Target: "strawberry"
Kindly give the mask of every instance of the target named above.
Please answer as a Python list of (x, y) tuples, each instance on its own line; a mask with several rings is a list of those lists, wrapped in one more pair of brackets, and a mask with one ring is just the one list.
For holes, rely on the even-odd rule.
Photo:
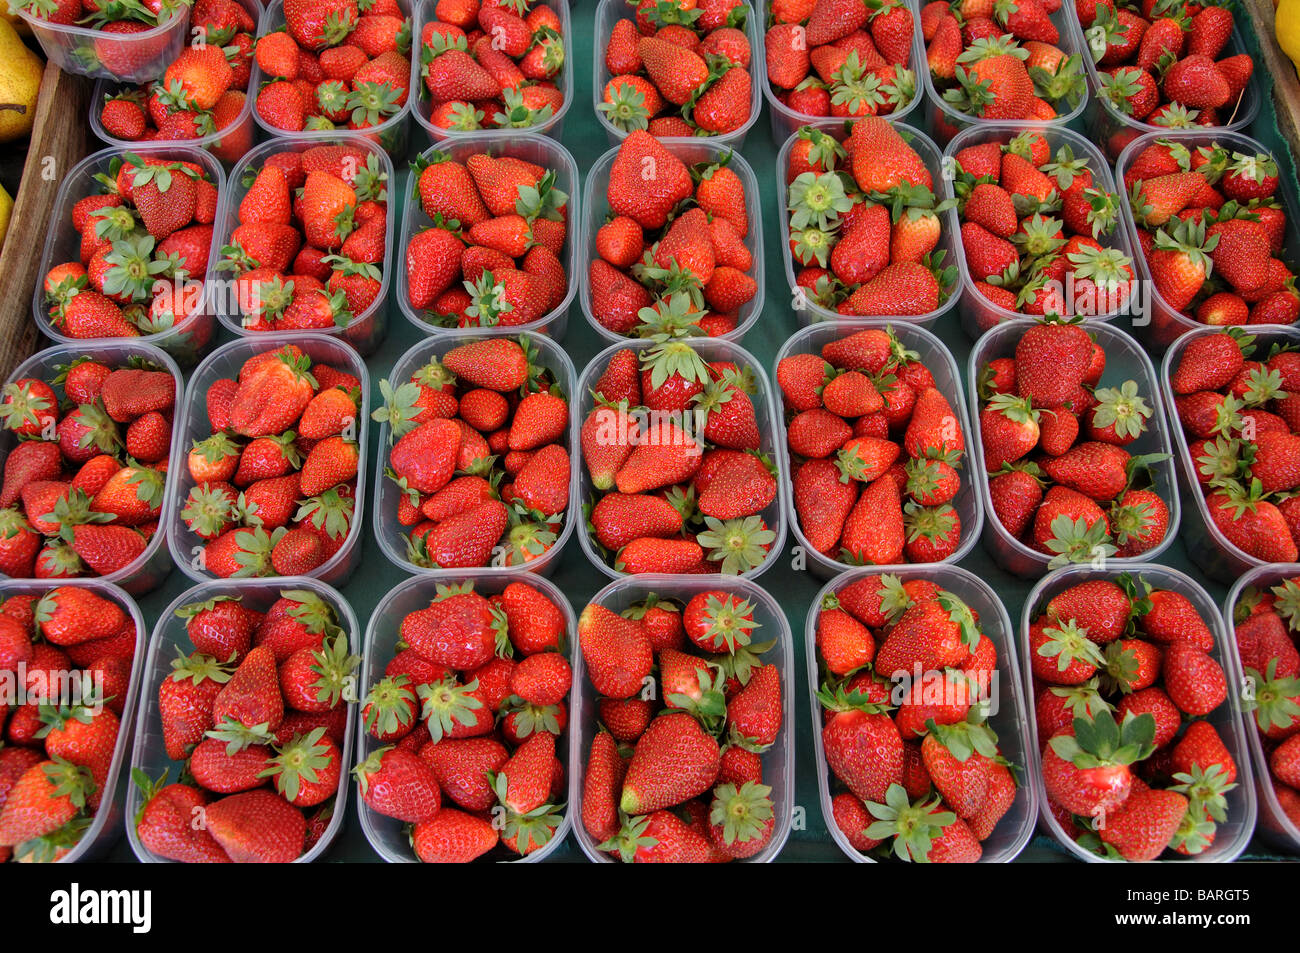
[(155, 783), (137, 768), (132, 774), (134, 782), (140, 787), (144, 804), (135, 822), (137, 836), (144, 847), (155, 855), (182, 862), (230, 863), (230, 858), (206, 829), (195, 830), (191, 823), (197, 812), (205, 808), (206, 800), (202, 792), (192, 785), (176, 783), (165, 785), (166, 774)]
[(205, 812), (208, 832), (235, 863), (260, 862), (285, 863), (296, 859), (302, 852), (306, 834), (306, 822), (302, 814), (283, 799), (268, 791), (259, 789), (225, 797), (208, 806)]
[(678, 804), (706, 791), (716, 779), (720, 761), (718, 744), (687, 714), (669, 714), (656, 719), (640, 738), (625, 776), (620, 802), (620, 809), (631, 815), (648, 813)]
[(585, 609), (579, 620), (578, 629), (579, 644), (593, 684), (602, 695), (612, 698), (629, 698), (640, 690), (644, 678), (649, 674), (652, 664), (650, 645), (640, 624), (617, 615), (602, 607), (593, 605)]
[(1109, 713), (1103, 710), (1090, 718), (1075, 716), (1072, 734), (1059, 734), (1050, 739), (1043, 753), (1043, 782), (1049, 797), (1073, 814), (1089, 817), (1112, 812), (1130, 796), (1134, 780), (1129, 765), (1151, 753), (1155, 721), (1148, 714), (1126, 719), (1120, 727)]

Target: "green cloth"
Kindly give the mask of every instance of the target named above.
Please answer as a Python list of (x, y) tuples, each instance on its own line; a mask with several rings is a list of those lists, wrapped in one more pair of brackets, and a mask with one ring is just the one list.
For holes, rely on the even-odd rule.
[[(803, 643), (807, 611), (823, 583), (809, 573), (793, 571), (788, 550), (759, 581), (781, 596), (795, 640), (797, 698), (794, 707), (797, 717), (795, 746), (798, 780), (794, 803), (804, 811), (807, 829), (793, 831), (779, 859), (805, 861), (844, 861), (844, 856), (828, 835), (819, 804)], [(762, 195), (766, 272), (764, 313), (742, 343), (771, 374), (778, 348), (799, 327), (785, 282), (779, 236), (780, 201), (774, 166), (779, 145), (771, 140), (766, 106), (740, 151), (756, 173)], [(593, 2), (578, 2), (573, 12), (575, 98), (565, 119), (562, 142), (576, 160), (582, 175), (609, 146), (592, 111)], [(342, 591), (351, 602), (363, 628), (380, 597), (406, 575), (384, 557), (374, 539), (369, 492), (365, 504), (364, 554), (359, 569)], [(576, 539), (570, 539), (553, 579), (578, 611), (607, 581), (605, 576), (587, 562)], [(371, 405), (379, 403), (378, 384), (402, 353), (421, 339), (420, 333), (400, 314), (395, 291), (390, 295), (388, 337), (367, 362), (372, 376)], [(1000, 571), (979, 544), (960, 564), (983, 578), (1003, 598), (1012, 622), (1017, 624), (1031, 584)], [(378, 859), (365, 840), (357, 815), (353, 790), (344, 827), (325, 859), (334, 862), (373, 862)], [(575, 297), (564, 343), (579, 372), (604, 345), (584, 318)], [(163, 609), (188, 586), (188, 578), (176, 569), (161, 589), (139, 600), (147, 622), (152, 626)], [(962, 331), (954, 309), (933, 330), (952, 351), (964, 376), (971, 343)], [(1059, 862), (1070, 858), (1048, 835), (1038, 833), (1019, 859)], [(1181, 540), (1176, 540), (1161, 561), (1203, 580), (1205, 576), (1192, 566)], [(551, 857), (555, 860), (582, 861), (583, 857), (572, 836)], [(411, 121), (411, 157), (424, 145), (424, 130)], [(374, 427), (367, 462), (374, 480), (378, 427)], [(391, 250), (389, 268), (404, 268), (404, 249)], [(1208, 593), (1221, 605), (1226, 589), (1207, 581)], [(132, 855), (124, 837), (112, 856), (128, 860)], [(1273, 856), (1258, 841), (1251, 845), (1248, 856)], [(408, 195), (405, 170), (394, 194), (401, 200)], [(1183, 500), (1184, 519), (1195, 518), (1191, 500)], [(923, 122), (923, 107), (913, 112), (913, 122)], [(144, 685), (141, 692), (156, 692), (155, 685)], [(580, 251), (580, 269), (586, 272)]]

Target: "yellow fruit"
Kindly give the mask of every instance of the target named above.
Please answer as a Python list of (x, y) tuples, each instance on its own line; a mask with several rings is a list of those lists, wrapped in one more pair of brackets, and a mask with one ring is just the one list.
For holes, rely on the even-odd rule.
[(26, 46), (10, 24), (0, 19), (0, 142), (9, 142), (29, 135), (34, 122), (38, 95), (44, 67), (42, 60)]
[(14, 27), (17, 32), (20, 36), (31, 36), (31, 29), (28, 23), (17, 13), (10, 12), (7, 3), (0, 3), (0, 18)]
[(13, 206), (13, 199), (1, 185), (0, 188), (0, 249), (2, 249), (9, 225)]
[(1277, 41), (1280, 47), (1300, 71), (1300, 0), (1278, 0), (1275, 16), (1275, 29)]

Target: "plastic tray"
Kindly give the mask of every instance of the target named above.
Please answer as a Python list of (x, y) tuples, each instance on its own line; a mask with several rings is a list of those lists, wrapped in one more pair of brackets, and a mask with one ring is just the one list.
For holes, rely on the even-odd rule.
[[(533, 586), (557, 606), (565, 617), (569, 658), (573, 667), (573, 686), (578, 685), (581, 657), (576, 648), (577, 623), (572, 609), (561, 590), (548, 580), (522, 571), (501, 574), (467, 570), (441, 579), (428, 576), (404, 579), (380, 600), (370, 618), (366, 631), (359, 695), (364, 698), (371, 686), (381, 678), (385, 667), (395, 654), (400, 640), (400, 624), (407, 614), (427, 607), (435, 595), (437, 586), (472, 581), (476, 592), (486, 596), (502, 592), (510, 582), (519, 581)], [(358, 795), (357, 805), (363, 831), (371, 846), (382, 859), (390, 863), (417, 863), (418, 859), (410, 845), (405, 823), (375, 811)], [(513, 861), (520, 863), (537, 863), (547, 858), (566, 839), (576, 809), (571, 799), (559, 826), (546, 846)], [(360, 725), (358, 712), (356, 762), (359, 766), (376, 750), (384, 746)], [(560, 737), (556, 744), (556, 756), (563, 764), (566, 775), (573, 774), (572, 741)], [(572, 687), (568, 696), (569, 716), (568, 731), (573, 735), (579, 696)], [(497, 849), (513, 856), (509, 848)]]
[[(1106, 563), (1127, 566), (1145, 564), (1159, 557), (1178, 535), (1181, 512), (1164, 403), (1156, 373), (1144, 349), (1131, 337), (1117, 328), (1103, 323), (1092, 323), (1087, 330), (1106, 352), (1106, 369), (1100, 384), (1110, 387), (1129, 379), (1137, 381), (1140, 394), (1153, 410), (1143, 434), (1125, 448), (1130, 454), (1163, 453), (1171, 456), (1150, 466), (1154, 489), (1167, 505), (1169, 518), (1165, 537), (1159, 544), (1136, 557), (1109, 556)], [(967, 369), (967, 390), (974, 435), (968, 442), (972, 470), (977, 473), (982, 506), (987, 516), (984, 522), (984, 546), (998, 564), (1011, 573), (1031, 580), (1048, 572), (1049, 556), (1038, 552), (1010, 535), (993, 512), (980, 432), (980, 402), (977, 384), (980, 369), (993, 358), (1013, 356), (1018, 338), (1035, 323), (1032, 319), (1019, 318), (996, 326), (981, 337), (972, 350)]]
[[(937, 143), (943, 143), (968, 126), (991, 122), (961, 112), (943, 100), (941, 92), (936, 88), (929, 69), (918, 70), (918, 83), (924, 85), (926, 104), (925, 114), (927, 127)], [(1082, 61), (1090, 59), (1082, 33), (1073, 14), (1066, 13), (1063, 6), (1048, 16), (1059, 31), (1058, 48), (1068, 56), (1078, 55)], [(1048, 122), (1024, 124), (1057, 128), (1066, 127), (1082, 131), (1085, 111), (1090, 100), (1086, 80), (1079, 103)], [(922, 5), (921, 0), (908, 0), (915, 11)], [(1061, 100), (1060, 105), (1065, 106), (1069, 104)]]
[[(27, 377), (37, 377), (48, 382), (57, 374), (56, 365), (67, 364), (80, 357), (87, 356), (115, 368), (125, 366), (127, 359), (136, 356), (145, 358), (171, 374), (175, 382), (175, 402), (170, 443), (173, 460), (181, 452), (180, 408), (184, 400), (184, 382), (180, 370), (172, 359), (160, 349), (150, 345), (119, 340), (108, 343), (88, 341), (81, 345), (59, 345), (39, 352), (20, 364), (8, 378), (9, 383)], [(117, 585), (136, 596), (158, 588), (171, 572), (173, 562), (164, 545), (170, 518), (169, 504), (173, 502), (172, 489), (176, 481), (176, 468), (169, 467), (165, 477), (164, 501), (158, 517), (158, 528), (139, 557), (122, 569), (101, 577), (91, 577), (97, 581)], [(0, 432), (0, 466), (18, 442), (12, 432)]]
[[(1120, 202), (1124, 226), (1129, 232), (1129, 240), (1136, 253), (1136, 273), (1146, 286), (1150, 310), (1149, 323), (1146, 327), (1145, 338), (1156, 353), (1164, 350), (1180, 335), (1205, 326), (1198, 321), (1179, 312), (1168, 303), (1155, 285), (1145, 255), (1141, 253), (1136, 221), (1128, 202)], [(1128, 167), (1143, 150), (1157, 140), (1169, 140), (1183, 145), (1192, 151), (1200, 147), (1218, 143), (1232, 150), (1252, 154), (1272, 154), (1263, 145), (1239, 132), (1194, 130), (1150, 133), (1133, 140), (1116, 161), (1116, 181), (1123, 184)], [(1300, 227), (1297, 223), (1300, 206), (1292, 186), (1283, 177), (1275, 194), (1285, 211), (1287, 220), (1284, 244), (1289, 253), (1286, 257), (1294, 263), (1295, 248), (1300, 247)]]
[[(816, 625), (823, 597), (857, 580), (887, 572), (906, 580), (930, 580), (963, 600), (978, 614), (981, 630), (997, 648), (997, 676), (990, 688), (996, 707), (988, 722), (997, 733), (1000, 753), (1013, 764), (1029, 770), (1032, 756), (1031, 737), (1026, 723), (1031, 719), (1031, 708), (1024, 697), (1017, 665), (1017, 645), (1007, 610), (990, 586), (972, 573), (955, 565), (909, 565), (894, 567), (861, 567), (834, 578), (814, 598), (807, 618), (804, 636), (820, 804), (829, 833), (846, 856), (858, 863), (875, 863), (875, 859), (859, 852), (850, 843), (833, 818), (830, 776), (821, 733), (824, 718), (817, 693), (822, 681), (817, 654)], [(1021, 775), (1015, 800), (983, 845), (982, 863), (1005, 863), (1015, 859), (1032, 837), (1040, 795), (1036, 785), (1026, 784)]]
[[(218, 190), (220, 196), (225, 196), (226, 180), (220, 164), (209, 152), (191, 145), (157, 145), (139, 142), (128, 149), (108, 148), (91, 154), (76, 164), (64, 177), (55, 200), (32, 295), (32, 310), (37, 326), (44, 335), (59, 343), (78, 344), (82, 342), (59, 331), (51, 323), (44, 301), (43, 276), (57, 263), (80, 260), (80, 237), (72, 227), (71, 211), (76, 202), (89, 195), (102, 192), (93, 176), (108, 173), (111, 161), (129, 151), (141, 157), (193, 162), (201, 166)], [(215, 322), (206, 293), (194, 310), (170, 329), (158, 333), (122, 339), (156, 346), (167, 352), (183, 367), (192, 366), (211, 346)], [(214, 227), (214, 239), (207, 265), (207, 271), (210, 276), (219, 254)]]
[[(762, 755), (764, 784), (770, 786), (775, 823), (769, 843), (745, 862), (770, 863), (777, 857), (789, 836), (792, 824), (796, 783), (795, 758), (795, 662), (792, 632), (779, 602), (765, 590), (747, 580), (734, 577), (647, 574), (610, 583), (593, 596), (590, 602), (619, 613), (652, 593), (686, 601), (698, 593), (716, 588), (741, 596), (752, 604), (758, 640), (776, 639), (777, 645), (759, 657), (763, 662), (775, 665), (781, 673), (782, 725), (777, 742)], [(575, 637), (573, 672), (575, 690), (571, 697), (569, 752), (569, 800), (570, 816), (581, 819), (585, 769), (598, 718), (596, 707), (597, 694), (586, 675), (584, 661)], [(615, 863), (614, 858), (600, 851), (580, 820), (572, 824), (574, 835), (583, 853), (594, 863)]]
[[(1063, 145), (1068, 145), (1077, 157), (1087, 158), (1095, 185), (1115, 196), (1118, 205), (1127, 203), (1126, 193), (1116, 189), (1109, 162), (1093, 143), (1078, 133), (1063, 127), (1044, 127), (1023, 123), (983, 124), (968, 128), (954, 137), (944, 151), (945, 164), (964, 148), (992, 141), (1004, 143), (1020, 133), (1029, 130), (1036, 132), (1048, 142), (1053, 154)], [(966, 305), (960, 310), (963, 329), (973, 341), (989, 328), (1004, 321), (1025, 316), (994, 303), (976, 289), (968, 267), (961, 237), (961, 221), (956, 207), (947, 211), (947, 224), (956, 244), (956, 254)], [(1132, 261), (1134, 254), (1128, 231), (1118, 217), (1112, 231), (1098, 240), (1104, 247), (1118, 249)], [(1109, 321), (1126, 312), (1121, 310), (1083, 318), (1087, 322)], [(1138, 272), (1133, 264), (1135, 279)]]
[[(738, 366), (751, 368), (758, 391), (752, 397), (762, 439), (760, 449), (780, 469), (785, 460), (781, 447), (777, 445), (780, 428), (776, 394), (762, 365), (753, 355), (735, 343), (713, 338), (691, 339), (691, 346), (707, 361), (734, 361)], [(571, 444), (579, 449), (581, 426), (595, 405), (594, 388), (613, 355), (624, 348), (640, 352), (655, 346), (652, 340), (628, 340), (605, 348), (585, 367), (575, 392), (575, 402), (570, 409)], [(756, 568), (742, 574), (740, 578), (756, 579), (782, 557), (786, 536), (786, 514), (791, 510), (787, 501), (789, 478), (778, 472), (777, 477), (778, 490), (776, 498), (759, 514), (776, 536), (763, 562)], [(600, 556), (589, 527), (578, 534), (583, 552), (596, 568), (612, 579), (640, 578), (621, 573)], [(579, 450), (573, 464), (578, 475), (576, 500), (583, 504), (597, 500), (586, 464)], [(665, 574), (663, 578), (695, 578)], [(737, 576), (720, 576), (729, 580)]]
[(421, 73), (421, 40), (424, 24), (436, 20), (433, 13), (437, 0), (421, 0), (415, 8), (412, 27), (411, 113), (417, 124), (424, 129), (425, 140), (436, 144), (468, 138), (487, 138), (509, 142), (516, 140), (521, 134), (551, 137), (559, 142), (563, 134), (565, 117), (574, 98), (574, 73), (578, 64), (574, 57), (571, 16), (568, 3), (563, 0), (542, 4), (554, 10), (560, 20), (564, 54), (564, 63), (559, 74), (553, 81), (562, 92), (563, 102), (549, 120), (527, 128), (483, 129), (466, 132), (442, 129), (431, 122), (432, 101), (419, 93), (426, 90)]
[[(1135, 120), (1119, 112), (1114, 105), (1099, 94), (1101, 87), (1098, 69), (1089, 51), (1085, 37), (1083, 44), (1084, 53), (1082, 58), (1086, 69), (1090, 100), (1085, 120), (1090, 137), (1106, 150), (1108, 156), (1114, 160), (1136, 137), (1149, 133), (1158, 133), (1163, 137), (1169, 135), (1170, 129)], [(1239, 130), (1250, 126), (1258, 113), (1262, 97), (1258, 72), (1261, 63), (1257, 61), (1256, 66), (1243, 92), (1239, 107), (1231, 121), (1221, 126), (1199, 127), (1196, 131), (1207, 129)], [(1241, 35), (1239, 25), (1235, 25), (1232, 34), (1219, 58), (1248, 52)], [(1084, 32), (1077, 20), (1077, 15), (1071, 7), (1070, 17), (1082, 37)], [(1245, 14), (1241, 8), (1234, 11), (1239, 23)]]
[[(349, 145), (375, 156), (387, 181), (388, 190), (385, 246), (388, 251), (383, 262), (380, 290), (372, 304), (345, 327), (319, 330), (310, 333), (341, 338), (366, 356), (383, 341), (387, 328), (387, 299), (397, 259), (394, 243), (400, 186), (389, 156), (371, 140), (361, 135), (330, 133), (319, 138), (276, 138), (262, 143), (245, 154), (232, 170), (214, 222), (214, 260), (220, 261), (220, 248), (229, 244), (232, 233), (237, 226), (239, 205), (250, 188), (242, 182), (247, 172), (260, 169), (270, 155), (282, 152), (303, 152), (318, 146)], [(300, 332), (278, 330), (271, 332), (251, 331), (244, 326), (242, 314), (230, 307), (234, 304), (231, 293), (216, 294), (215, 310), (222, 325), (235, 334), (256, 340), (291, 339)]]
[[(1248, 739), (1254, 775), (1256, 800), (1258, 807), (1256, 833), (1278, 849), (1300, 855), (1300, 827), (1288, 817), (1278, 801), (1268, 762), (1253, 713), (1245, 710), (1242, 714), (1243, 731)], [(1224, 602), (1223, 615), (1228, 641), (1235, 648), (1237, 644), (1234, 617), (1234, 608), (1243, 591), (1250, 586), (1258, 588), (1269, 587), (1300, 575), (1300, 564), (1266, 564), (1245, 572), (1234, 584)], [(1238, 666), (1241, 666), (1239, 654), (1234, 651)]]
[[(716, 161), (730, 155), (727, 165), (742, 180), (749, 228), (743, 242), (752, 253), (753, 263), (748, 273), (757, 282), (756, 295), (739, 310), (737, 328), (718, 338), (739, 342), (757, 321), (763, 310), (765, 257), (762, 235), (762, 208), (758, 182), (751, 167), (739, 153), (717, 139), (691, 139), (670, 138), (658, 140), (666, 149), (689, 166), (699, 163)], [(582, 235), (579, 242), (583, 257), (575, 263), (580, 288), (579, 297), (584, 316), (596, 333), (607, 342), (622, 342), (630, 339), (611, 331), (596, 320), (593, 313), (589, 269), (590, 262), (596, 258), (596, 235), (609, 210), (607, 195), (610, 172), (618, 151), (617, 144), (595, 161), (586, 175), (582, 206)], [(623, 0), (601, 0), (606, 3)]]
[[(572, 154), (558, 141), (535, 134), (517, 135), (507, 138), (498, 133), (461, 134), (436, 144), (419, 155), (426, 159), (440, 152), (463, 164), (472, 155), (481, 153), (522, 159), (555, 171), (555, 187), (568, 194), (566, 217), (568, 231), (564, 250), (560, 256), (569, 277), (567, 292), (561, 304), (536, 321), (502, 328), (510, 333), (527, 332), (545, 333), (557, 341), (563, 339), (568, 327), (568, 315), (579, 281), (578, 247), (582, 246), (577, 232), (582, 226), (579, 170)], [(418, 174), (411, 172), (403, 210), (400, 243), (390, 259), (396, 272), (396, 298), (402, 314), (424, 334), (442, 335), (447, 330), (423, 320), (410, 303), (406, 265), (406, 250), (415, 234), (432, 224), (432, 220), (424, 211), (416, 193)]]
[[(778, 148), (804, 125), (827, 117), (816, 117), (795, 111), (778, 99), (766, 71), (766, 58), (764, 52), (765, 44), (761, 41), (752, 59), (759, 59), (762, 72), (762, 89), (768, 105), (772, 141)], [(883, 117), (892, 122), (904, 122), (926, 98), (920, 73), (928, 70), (925, 46), (916, 9), (909, 3), (907, 7), (912, 14), (914, 25), (911, 56), (909, 67), (915, 75), (915, 92), (910, 102), (896, 109)], [(765, 40), (771, 5), (770, 0), (762, 0), (760, 22)], [(816, 72), (810, 69), (810, 76)]]
[[(574, 524), (581, 519), (578, 473), (582, 460), (575, 431), (571, 429), (565, 434), (565, 444), (570, 456), (570, 500), (563, 527), (551, 548), (524, 566), (491, 566), (474, 569), (436, 569), (417, 566), (405, 557), (405, 541), (411, 528), (399, 526), (396, 517), (400, 492), (393, 480), (384, 475), (391, 447), (389, 424), (383, 421), (379, 426), (374, 495), (374, 532), (381, 551), (397, 568), (406, 573), (443, 579), (473, 576), (487, 578), (508, 577), (523, 573), (550, 575), (558, 566), (559, 556), (573, 533)], [(400, 356), (387, 377), (395, 389), (410, 378), (412, 373), (432, 358), (440, 359), (455, 346), (495, 337), (516, 337), (498, 329), (459, 329), (418, 343)], [(552, 371), (560, 388), (570, 401), (570, 416), (574, 413), (577, 374), (566, 352), (549, 337), (526, 333), (529, 343), (538, 350), (540, 364)]]
[[(160, 77), (186, 44), (189, 34), (190, 4), (185, 4), (168, 20), (150, 29), (135, 34), (115, 34), (78, 26), (57, 24), (36, 18), (24, 10), (18, 14), (27, 23), (48, 59), (54, 62), (64, 71), (72, 74), (115, 79), (128, 82), (144, 82)], [(110, 65), (102, 63), (104, 53), (109, 53)], [(122, 70), (114, 71), (114, 66), (123, 66)]]
[[(1184, 494), (1196, 502), (1188, 508), (1196, 513), (1197, 519), (1189, 519), (1184, 528), (1184, 540), (1190, 557), (1207, 575), (1230, 586), (1244, 574), (1266, 565), (1264, 561), (1250, 555), (1231, 542), (1215, 524), (1210, 514), (1190, 453), (1188, 439), (1177, 413), (1171, 382), (1171, 376), (1188, 344), (1196, 338), (1225, 331), (1222, 327), (1202, 327), (1177, 339), (1166, 352), (1160, 370), (1161, 391), (1167, 414), (1168, 425), (1178, 460), (1177, 473)], [(1264, 357), (1273, 343), (1300, 345), (1300, 328), (1263, 325), (1255, 325), (1244, 329), (1255, 338), (1256, 355)]]
[[(220, 596), (241, 596), (245, 605), (264, 611), (280, 597), (281, 590), (306, 590), (319, 596), (333, 608), (338, 623), (346, 634), (351, 653), (358, 653), (361, 634), (357, 619), (347, 600), (334, 589), (308, 577), (281, 577), (273, 581), (241, 579), (214, 580), (186, 589), (163, 610), (153, 631), (143, 672), (149, 687), (139, 707), (130, 765), (156, 780), (166, 769), (168, 783), (178, 782), (183, 765), (172, 761), (165, 753), (157, 688), (171, 673), (171, 663), (179, 651), (187, 655), (194, 650), (183, 619), (178, 618), (175, 611), (186, 605)], [(320, 840), (293, 862), (310, 863), (324, 855), (343, 826), (352, 779), (350, 772), (356, 727), (355, 702), (345, 702), (349, 709), (341, 755), (343, 769), (333, 803), (333, 813)], [(140, 842), (134, 818), (144, 806), (140, 789), (132, 783), (127, 794), (126, 829), (131, 848), (139, 861), (146, 863), (176, 863), (151, 851)]]
[[(1029, 657), (1029, 629), (1039, 610), (1056, 594), (1077, 583), (1099, 579), (1112, 580), (1124, 572), (1151, 584), (1154, 588), (1175, 591), (1188, 598), (1214, 634), (1215, 645), (1210, 654), (1224, 669), (1228, 690), (1227, 700), (1203, 719), (1215, 726), (1237, 765), (1237, 787), (1226, 794), (1228, 820), (1219, 826), (1213, 845), (1186, 862), (1231, 862), (1245, 850), (1255, 826), (1256, 800), (1238, 693), (1242, 678), (1235, 650), (1229, 644), (1217, 606), (1199, 584), (1178, 570), (1149, 563), (1118, 564), (1126, 561), (1112, 560), (1109, 568), (1098, 569), (1087, 566), (1073, 566), (1051, 573), (1036, 584), (1025, 600), (1021, 621), (1020, 650), (1023, 660)], [(1051, 812), (1043, 784), (1036, 719), (1029, 717), (1033, 783), (1038, 795), (1041, 825), (1073, 856), (1089, 862), (1124, 863), (1101, 857), (1078, 846), (1065, 832)], [(1022, 661), (1026, 690), (1032, 700), (1034, 689), (1032, 671), (1027, 661)]]
[[(967, 447), (961, 466), (961, 487), (951, 503), (960, 518), (962, 534), (958, 548), (944, 563), (957, 563), (970, 551), (979, 537), (984, 516), (973, 472), (974, 458), (970, 453), (970, 444), (974, 436), (962, 390), (961, 377), (956, 362), (948, 348), (933, 334), (924, 328), (880, 320), (817, 324), (799, 330), (784, 343), (776, 358), (774, 368), (785, 358), (794, 354), (819, 353), (825, 344), (866, 328), (890, 327), (905, 347), (916, 352), (935, 378), (936, 385), (948, 401), (958, 419)], [(802, 531), (794, 506), (792, 485), (794, 468), (789, 448), (786, 415), (780, 410), (777, 415), (787, 510), (787, 518), (796, 546), (800, 548), (813, 574), (822, 579), (829, 579), (837, 574), (858, 568), (850, 564), (824, 556), (811, 545)], [(779, 389), (774, 393), (774, 400), (781, 400)], [(903, 564), (920, 566), (935, 564)]]
[[(592, 94), (592, 110), (610, 145), (617, 146), (628, 134), (618, 129), (597, 108), (603, 101), (604, 87), (613, 76), (606, 67), (604, 53), (615, 22), (621, 19), (634, 19), (637, 8), (626, 0), (600, 0), (594, 13), (594, 54), (592, 58), (593, 81)], [(758, 119), (762, 108), (762, 89), (767, 84), (764, 51), (764, 30), (757, 10), (745, 0), (744, 5), (750, 7), (744, 29), (750, 43), (751, 107), (749, 119), (737, 130), (722, 135), (693, 137), (666, 137), (660, 140), (669, 145), (676, 142), (697, 142), (701, 140), (740, 151), (749, 132)]]
[[(240, 367), (251, 357), (293, 343), (313, 361), (337, 367), (356, 376), (361, 382), (356, 438), (360, 452), (354, 499), (354, 513), (347, 540), (332, 557), (307, 575), (329, 585), (343, 586), (360, 561), (362, 553), (359, 542), (365, 520), (366, 462), (368, 442), (370, 379), (365, 364), (352, 348), (335, 338), (312, 334), (285, 334), (272, 341), (255, 338), (243, 338), (227, 343), (213, 352), (191, 374), (179, 423), (180, 436), (187, 447), (213, 433), (206, 414), (206, 395), (211, 384), (222, 378), (237, 378)], [(202, 566), (202, 540), (187, 527), (179, 515), (184, 502), (195, 482), (183, 464), (177, 467), (181, 474), (169, 487), (169, 498), (165, 505), (170, 518), (168, 540), (173, 560), (186, 575), (202, 584), (218, 578)], [(257, 577), (255, 581), (276, 580), (284, 577)]]
[[(252, 117), (255, 88), (249, 84), (244, 106), (234, 123), (214, 133), (189, 140), (165, 140), (198, 147), (210, 151), (228, 166), (239, 159), (243, 142), (255, 143), (255, 126)], [(101, 121), (101, 110), (106, 97), (112, 97), (127, 90), (130, 85), (110, 78), (101, 78), (95, 85), (90, 99), (89, 118), (90, 128), (96, 137), (112, 146), (123, 149), (134, 148), (135, 142), (116, 138), (105, 130)], [(254, 31), (263, 11), (260, 0), (235, 0), (253, 17)], [(222, 145), (228, 137), (232, 141), (228, 147)], [(142, 93), (149, 90), (140, 84)]]
[[(862, 320), (868, 316), (846, 316), (818, 304), (797, 284), (790, 238), (789, 215), (785, 208), (788, 190), (787, 175), (790, 155), (797, 137), (793, 135), (781, 146), (775, 167), (777, 205), (781, 227), (781, 246), (787, 284), (792, 294), (791, 308), (796, 312), (801, 326), (823, 321), (841, 322)], [(943, 171), (942, 154), (932, 140), (916, 128), (899, 123), (899, 132), (915, 150), (932, 176), (934, 195), (939, 202), (952, 196), (951, 183)], [(936, 310), (920, 316), (878, 316), (877, 320), (889, 320), (897, 324), (932, 325), (956, 305), (962, 296), (962, 286), (959, 278), (954, 278), (948, 297)], [(843, 142), (851, 132), (853, 121), (834, 118), (814, 121), (805, 124)], [(952, 229), (942, 228), (936, 251), (944, 251), (942, 263), (944, 267), (952, 266), (960, 255)]]
[(119, 730), (99, 807), (91, 823), (80, 840), (59, 862), (66, 863), (103, 859), (122, 833), (123, 800), (130, 786), (129, 771), (123, 771), (130, 747), (137, 699), (141, 681), (141, 670), (146, 644), (146, 630), (142, 614), (132, 598), (118, 586), (96, 579), (20, 580), (5, 578), (0, 581), (0, 597), (6, 598), (15, 595), (31, 595), (39, 597), (53, 588), (67, 586), (86, 589), (118, 603), (131, 618), (136, 628), (136, 641), (129, 684), (120, 721)]
[[(255, 99), (265, 79), (254, 58), (249, 86), (251, 96), (254, 101), (253, 112), (254, 120), (267, 137), (281, 137), (316, 144), (333, 139), (341, 135), (358, 135), (377, 143), (392, 158), (398, 160), (404, 158), (407, 148), (411, 94), (401, 109), (383, 122), (363, 130), (344, 128), (318, 130), (288, 131), (270, 125), (257, 112)], [(272, 0), (265, 7), (258, 26), (258, 38), (285, 27), (283, 0)], [(410, 0), (395, 0), (405, 18), (410, 18)]]

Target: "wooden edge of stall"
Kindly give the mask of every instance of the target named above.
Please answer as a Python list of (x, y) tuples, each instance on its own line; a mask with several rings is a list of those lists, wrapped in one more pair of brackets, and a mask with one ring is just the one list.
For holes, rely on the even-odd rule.
[(37, 349), (41, 337), (32, 318), (31, 299), (53, 205), (60, 184), (69, 169), (87, 154), (90, 137), (87, 120), (92, 80), (63, 72), (52, 62), (47, 62), (42, 78), (34, 124), (19, 190), (15, 197), (9, 228), (0, 255), (0, 381), (7, 377), (14, 367)]

